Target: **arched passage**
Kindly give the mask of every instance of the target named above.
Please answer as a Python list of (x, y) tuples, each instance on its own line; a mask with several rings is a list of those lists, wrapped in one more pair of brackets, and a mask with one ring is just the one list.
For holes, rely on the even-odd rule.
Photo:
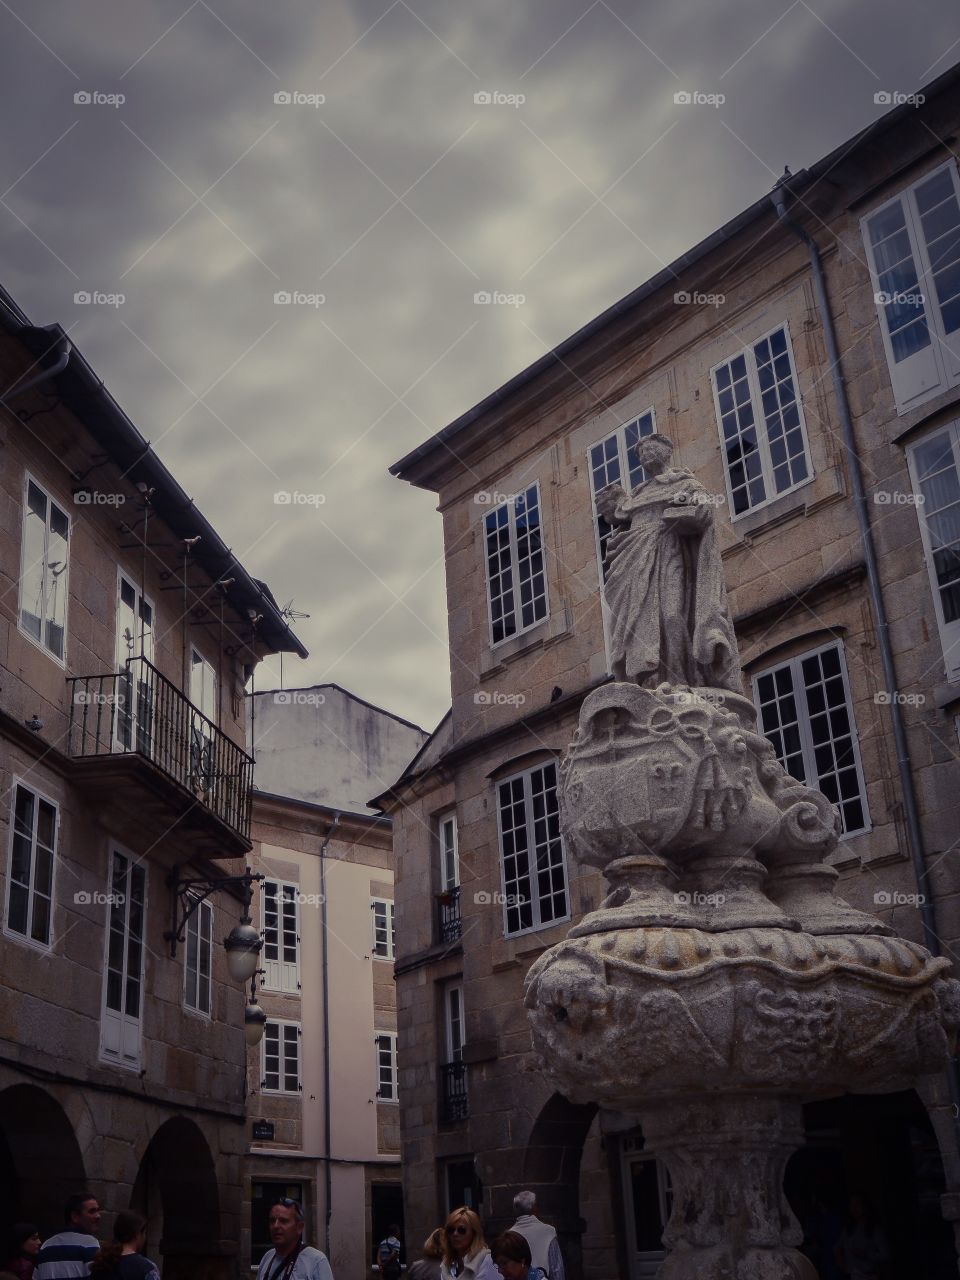
[(58, 1102), (42, 1088), (27, 1084), (17, 1084), (0, 1091), (0, 1200), (3, 1232), (18, 1219), (36, 1221), (43, 1235), (52, 1234), (62, 1228), (63, 1205), (69, 1195), (86, 1189), (86, 1177), (82, 1155), (69, 1119)]
[(148, 1218), (147, 1253), (162, 1263), (163, 1280), (175, 1280), (189, 1276), (191, 1280), (214, 1280), (222, 1273), (220, 1206), (215, 1164), (205, 1136), (195, 1123), (179, 1115), (165, 1122), (154, 1134), (142, 1158), (131, 1198), (131, 1206)]
[(596, 1104), (574, 1104), (556, 1092), (543, 1107), (531, 1131), (524, 1155), (521, 1178), (517, 1185), (536, 1193), (540, 1214), (555, 1226), (567, 1264), (567, 1274), (573, 1280), (582, 1274), (582, 1237), (585, 1225), (581, 1216), (579, 1194), (581, 1157), (588, 1132), (597, 1112)]
[(868, 1200), (886, 1236), (891, 1255), (890, 1275), (924, 1276), (924, 1280), (956, 1280), (957, 1259), (952, 1230), (941, 1214), (940, 1197), (946, 1186), (938, 1143), (928, 1115), (916, 1092), (911, 1090), (885, 1095), (849, 1095), (804, 1106), (806, 1144), (789, 1162), (784, 1185), (792, 1206), (805, 1231), (805, 1251), (820, 1267), (821, 1275), (830, 1276), (836, 1235), (853, 1194)]

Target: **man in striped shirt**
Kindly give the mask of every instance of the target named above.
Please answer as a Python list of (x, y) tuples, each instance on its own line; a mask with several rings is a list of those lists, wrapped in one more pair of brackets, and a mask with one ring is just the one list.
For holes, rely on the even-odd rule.
[(65, 1230), (46, 1240), (38, 1255), (33, 1280), (81, 1280), (89, 1275), (89, 1264), (100, 1247), (96, 1233), (100, 1223), (101, 1213), (97, 1199), (87, 1191), (69, 1197), (65, 1207)]

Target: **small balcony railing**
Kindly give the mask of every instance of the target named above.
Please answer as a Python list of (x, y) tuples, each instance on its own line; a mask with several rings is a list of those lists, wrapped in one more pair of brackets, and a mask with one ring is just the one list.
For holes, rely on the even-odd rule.
[(133, 756), (145, 758), (196, 798), (207, 809), (245, 839), (249, 838), (252, 758), (186, 698), (181, 691), (145, 658), (131, 658), (122, 671), (98, 675), (67, 677), (71, 695), (70, 732), (70, 755), (75, 758)]
[(440, 1065), (441, 1109), (441, 1123), (449, 1125), (466, 1121), (468, 1114), (467, 1081), (467, 1064), (462, 1060)]
[(462, 937), (462, 923), (460, 907), (461, 890), (459, 886), (455, 886), (438, 894), (436, 899), (437, 905), (437, 925), (438, 941), (442, 943), (454, 942)]

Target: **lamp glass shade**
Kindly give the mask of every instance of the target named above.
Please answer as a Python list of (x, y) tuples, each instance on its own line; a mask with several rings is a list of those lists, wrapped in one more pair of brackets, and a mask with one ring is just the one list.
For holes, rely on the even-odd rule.
[(228, 969), (233, 980), (242, 983), (250, 980), (258, 967), (259, 955), (262, 945), (262, 941), (258, 932), (251, 924), (236, 925), (224, 941), (227, 958)]
[(247, 1003), (245, 1010), (244, 1025), (244, 1033), (247, 1046), (256, 1047), (262, 1039), (267, 1019), (266, 1013), (255, 1000)]

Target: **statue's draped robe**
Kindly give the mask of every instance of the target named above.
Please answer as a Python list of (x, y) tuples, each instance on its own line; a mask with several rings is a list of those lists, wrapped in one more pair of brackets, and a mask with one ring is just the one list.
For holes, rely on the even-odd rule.
[[(730, 622), (713, 513), (706, 491), (691, 472), (672, 468), (647, 480), (619, 503), (615, 513), (616, 524), (607, 546), (607, 578), (603, 594), (609, 611), (611, 655), (615, 667), (622, 662), (626, 680), (644, 684), (669, 683), (724, 688), (742, 694), (742, 680), (733, 628)], [(668, 508), (683, 512), (683, 528), (662, 516)]]

